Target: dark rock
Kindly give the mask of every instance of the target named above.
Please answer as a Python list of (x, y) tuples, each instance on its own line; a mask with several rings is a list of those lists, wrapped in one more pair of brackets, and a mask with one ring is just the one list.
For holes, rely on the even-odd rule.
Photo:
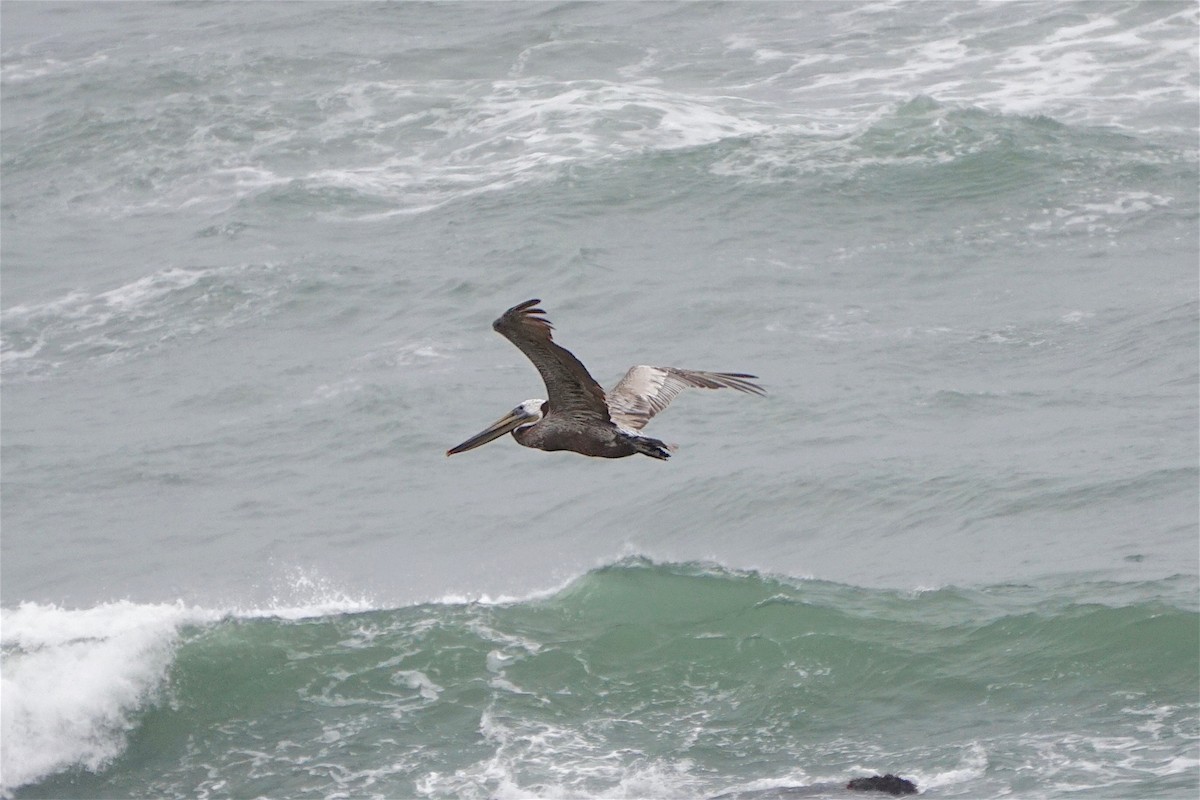
[(887, 774), (887, 775), (853, 779), (845, 787), (850, 790), (861, 791), (877, 791), (887, 793), (895, 796), (918, 793), (917, 787), (913, 782), (895, 775)]

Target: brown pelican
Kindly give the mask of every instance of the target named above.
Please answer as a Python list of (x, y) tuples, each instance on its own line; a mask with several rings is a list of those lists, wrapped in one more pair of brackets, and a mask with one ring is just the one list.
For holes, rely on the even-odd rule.
[(519, 444), (548, 451), (567, 450), (594, 457), (619, 458), (639, 453), (658, 459), (669, 459), (669, 446), (658, 440), (637, 433), (685, 388), (729, 388), (760, 395), (766, 392), (751, 380), (757, 377), (749, 374), (707, 372), (641, 365), (632, 367), (607, 396), (576, 356), (552, 340), (552, 326), (538, 306), (541, 300), (533, 299), (512, 307), (493, 323), (493, 328), (514, 344), (533, 362), (545, 384), (549, 399), (528, 399), (485, 430), (447, 451), (447, 456), (471, 450), (511, 432)]

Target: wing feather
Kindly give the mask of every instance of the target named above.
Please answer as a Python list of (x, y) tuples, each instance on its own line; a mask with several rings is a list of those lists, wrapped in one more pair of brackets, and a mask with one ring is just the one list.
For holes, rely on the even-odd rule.
[(614, 422), (628, 430), (639, 431), (686, 388), (702, 388), (707, 389), (730, 388), (746, 393), (764, 395), (766, 390), (750, 380), (757, 376), (747, 374), (707, 372), (641, 365), (631, 368), (608, 396), (609, 412)]
[(552, 336), (553, 325), (544, 317), (545, 311), (537, 307), (541, 300), (533, 299), (510, 308), (493, 323), (493, 328), (520, 349), (538, 370), (546, 386), (551, 414), (565, 414), (581, 420), (611, 422), (608, 407), (603, 390), (573, 354), (553, 341)]

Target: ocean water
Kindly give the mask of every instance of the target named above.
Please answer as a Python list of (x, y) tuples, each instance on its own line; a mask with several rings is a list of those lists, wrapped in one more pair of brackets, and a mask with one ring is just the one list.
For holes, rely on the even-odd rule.
[[(932, 797), (1193, 798), (1200, 787), (1200, 223), (1200, 12), (1194, 2), (1050, 2), (1025, 3), (5, 3), (0, 10), (0, 384), (2, 391), (0, 790), (6, 797), (752, 798), (837, 797), (851, 777), (893, 771)], [(636, 363), (756, 373), (768, 394), (685, 393), (646, 432), (679, 446), (672, 459), (601, 460), (522, 449), (509, 438), (447, 460), (444, 452), (544, 387), (527, 360), (489, 327), (507, 306), (541, 297), (557, 336), (607, 386)]]

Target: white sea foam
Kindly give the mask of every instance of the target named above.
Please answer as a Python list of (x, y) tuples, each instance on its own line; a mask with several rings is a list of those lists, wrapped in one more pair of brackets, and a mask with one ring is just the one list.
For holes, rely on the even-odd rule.
[[(788, 49), (786, 40), (767, 34), (733, 33), (724, 40), (731, 58), (744, 58), (747, 51), (756, 63), (774, 70), (744, 87), (748, 92), (766, 86), (783, 86), (807, 105), (836, 105), (847, 111), (842, 123), (853, 125), (863, 110), (925, 94), (943, 103), (977, 106), (996, 113), (1026, 115), (1044, 114), (1071, 123), (1116, 126), (1145, 131), (1159, 130), (1163, 120), (1145, 112), (1154, 108), (1191, 102), (1195, 94), (1194, 45), (1197, 16), (1195, 8), (1178, 11), (1131, 27), (1098, 9), (1082, 20), (1065, 14), (1063, 23), (1042, 33), (1039, 26), (1014, 26), (1009, 7), (994, 6), (996, 16), (980, 15), (978, 6), (963, 4), (961, 12), (951, 10), (943, 25), (954, 34), (932, 39), (923, 31), (889, 40), (888, 46), (864, 58), (853, 45), (862, 30), (878, 26), (877, 15), (898, 13), (891, 5), (852, 6), (827, 16), (835, 23), (823, 52)], [(996, 30), (1011, 27), (1012, 42), (999, 49), (990, 42)], [(847, 108), (845, 98), (858, 101)], [(1159, 79), (1147, 82), (1150, 73)]]
[(469, 594), (454, 592), (443, 594), (427, 602), (440, 605), (463, 605), (500, 606), (539, 601), (557, 595), (578, 579), (581, 575), (574, 575), (546, 588), (533, 589), (523, 594), (509, 594), (493, 595), (486, 593), (479, 593)]
[[(771, 126), (755, 118), (753, 101), (733, 97), (669, 91), (643, 82), (588, 80), (548, 83), (539, 79), (516, 78), (489, 82), (374, 82), (346, 85), (325, 102), (352, 107), (355, 111), (327, 124), (344, 126), (336, 136), (366, 125), (368, 137), (398, 125), (418, 127), (423, 135), (415, 138), (406, 149), (367, 163), (313, 171), (302, 179), (309, 186), (347, 189), (397, 205), (393, 210), (374, 213), (373, 217), (427, 210), (448, 201), (550, 177), (564, 164), (601, 161), (647, 150), (670, 150), (700, 146), (727, 138), (760, 135)], [(446, 96), (439, 106), (403, 113), (415, 98), (436, 90)]]
[(152, 350), (177, 337), (193, 335), (208, 327), (223, 328), (261, 312), (278, 291), (274, 266), (245, 264), (225, 267), (161, 269), (111, 289), (95, 292), (76, 290), (42, 303), (16, 305), (4, 310), (4, 329), (0, 341), (0, 367), (7, 376), (18, 371), (29, 375), (80, 355), (110, 359), (126, 354)]
[[(1195, 759), (1179, 756), (1175, 750), (1157, 746), (1158, 735), (1152, 734), (1149, 743), (1145, 736), (1125, 735), (1090, 735), (1054, 731), (1026, 736), (1023, 741), (1033, 752), (1030, 760), (1047, 784), (1065, 792), (1076, 792), (1135, 783), (1140, 775), (1155, 775), (1161, 777), (1194, 775), (1197, 767)], [(1183, 709), (1166, 708), (1151, 710), (1151, 714), (1158, 723)], [(1140, 730), (1140, 726), (1133, 724), (1128, 730)], [(1195, 718), (1189, 710), (1184, 713)]]
[[(139, 604), (126, 599), (79, 610), (26, 602), (13, 609), (0, 609), (0, 643), (3, 647), (2, 688), (0, 695), (0, 793), (4, 794), (58, 772), (78, 767), (97, 772), (123, 751), (138, 712), (154, 702), (167, 677), (182, 631), (189, 626), (205, 626), (229, 617), (242, 619), (265, 618), (297, 620), (376, 609), (371, 599), (346, 593), (312, 570), (296, 569), (284, 571), (276, 597), (264, 605), (218, 609), (190, 606), (181, 602)], [(442, 690), (418, 671), (401, 674), (424, 697)]]
[(366, 369), (406, 367), (416, 364), (450, 360), (450, 353), (457, 349), (457, 344), (424, 339), (415, 342), (407, 340), (392, 340), (384, 342), (363, 355), (356, 358), (353, 363), (356, 369)]
[[(324, 112), (318, 123), (301, 130), (272, 115), (271, 108), (251, 109), (253, 124), (221, 107), (212, 109), (217, 119), (194, 129), (182, 155), (194, 168), (173, 173), (156, 170), (146, 181), (153, 189), (143, 194), (126, 186), (128, 172), (144, 168), (141, 160), (113, 173), (110, 184), (86, 195), (108, 213), (130, 214), (155, 209), (219, 212), (267, 190), (297, 196), (346, 190), (367, 204), (339, 212), (370, 219), (427, 212), (455, 200), (554, 177), (568, 164), (593, 164), (646, 151), (698, 147), (727, 139), (852, 133), (870, 126), (877, 113), (918, 96), (1005, 114), (1049, 115), (1063, 121), (1155, 130), (1164, 120), (1143, 110), (1185, 103), (1196, 91), (1191, 59), (1195, 12), (1184, 11), (1128, 29), (1106, 14), (1096, 14), (1000, 49), (985, 44), (988, 23), (972, 17), (953, 35), (895, 40), (883, 53), (838, 52), (840, 42), (856, 40), (864, 19), (880, 12), (867, 7), (832, 15), (842, 20), (827, 53), (792, 47), (759, 33), (729, 33), (725, 43), (730, 59), (755, 63), (743, 81), (710, 91), (664, 87), (658, 53), (651, 47), (639, 63), (622, 68), (623, 80), (547, 81), (544, 76), (525, 74), (523, 64), (532, 52), (572, 46), (560, 41), (535, 44), (523, 51), (508, 78), (497, 80), (353, 80), (306, 98)], [(318, 169), (288, 169), (279, 155), (319, 148), (336, 148), (344, 154)], [(1161, 81), (1146, 82), (1146, 73), (1161, 75)], [(231, 125), (245, 135), (230, 138)]]
[(109, 56), (104, 53), (98, 53), (78, 59), (66, 60), (51, 58), (6, 58), (4, 66), (0, 70), (0, 81), (9, 84), (17, 84), (31, 81), (50, 76), (60, 77), (67, 74), (76, 74), (93, 70), (109, 61)]
[(786, 790), (801, 786), (809, 785), (820, 780), (800, 768), (797, 768), (787, 774), (768, 778), (759, 778), (735, 785), (722, 787), (720, 793), (741, 793), (762, 792), (766, 793), (774, 789)]
[(926, 774), (919, 771), (904, 775), (915, 781), (921, 790), (960, 786), (977, 781), (987, 773), (988, 757), (986, 749), (979, 742), (971, 742), (966, 747), (957, 766), (932, 774)]
[[(554, 176), (564, 165), (602, 161), (644, 151), (696, 147), (731, 138), (850, 132), (868, 124), (877, 111), (918, 96), (1005, 114), (1048, 115), (1066, 122), (1155, 130), (1170, 122), (1155, 110), (1190, 103), (1195, 94), (1194, 53), (1195, 9), (1178, 10), (1132, 26), (1101, 9), (1083, 18), (1068, 14), (1059, 27), (1023, 29), (1006, 9), (951, 11), (934, 39), (926, 30), (902, 36), (865, 56), (853, 45), (881, 14), (897, 14), (895, 6), (854, 6), (827, 16), (837, 20), (825, 48), (802, 47), (770, 30), (736, 31), (726, 35), (725, 48), (733, 69), (754, 66), (735, 82), (710, 90), (667, 88), (662, 81), (662, 52), (646, 46), (639, 61), (618, 70), (624, 80), (549, 81), (524, 69), (531, 54), (594, 44), (556, 40), (526, 46), (506, 79), (364, 80), (356, 75), (340, 86), (320, 88), (302, 98), (323, 112), (316, 123), (293, 124), (268, 103), (234, 110), (201, 94), (171, 93), (164, 100), (183, 115), (198, 104), (205, 108), (204, 123), (191, 125), (183, 150), (170, 152), (171, 170), (161, 169), (159, 150), (142, 148), (114, 154), (112, 169), (79, 195), (88, 201), (78, 206), (121, 216), (155, 210), (219, 213), (268, 190), (299, 197), (346, 189), (368, 205), (341, 212), (371, 218), (422, 213), (451, 201)], [(18, 82), (65, 69), (90, 69), (108, 57), (98, 54), (67, 63), (17, 53), (4, 68), (4, 80)], [(315, 149), (336, 151), (338, 156), (318, 169), (294, 168), (291, 156)], [(996, 28), (1012, 28), (1013, 43), (997, 48), (991, 40)]]
[(494, 749), (489, 757), (451, 774), (428, 772), (415, 783), (422, 795), (463, 797), (530, 798), (597, 798), (691, 797), (705, 794), (705, 781), (694, 774), (694, 762), (689, 758), (669, 759), (651, 757), (626, 748), (616, 752), (600, 745), (584, 732), (543, 722), (523, 722), (485, 711), (481, 718), (479, 731)]
[(3, 646), (3, 680), (0, 748), (3, 752), (0, 788), (4, 793), (75, 765), (96, 771), (122, 751), (134, 712), (152, 699), (165, 677), (182, 626), (210, 621), (216, 614), (180, 604), (143, 605), (122, 601), (80, 610), (63, 609), (57, 606), (24, 603), (15, 609), (0, 609), (0, 640)]

